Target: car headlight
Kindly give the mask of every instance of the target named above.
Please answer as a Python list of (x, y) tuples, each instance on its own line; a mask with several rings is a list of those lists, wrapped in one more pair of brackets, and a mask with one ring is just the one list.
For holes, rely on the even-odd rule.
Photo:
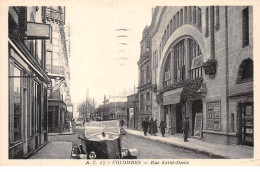
[(126, 149), (121, 152), (122, 157), (127, 157), (129, 153), (130, 152)]
[(93, 151), (91, 151), (88, 156), (90, 159), (96, 159), (96, 153)]

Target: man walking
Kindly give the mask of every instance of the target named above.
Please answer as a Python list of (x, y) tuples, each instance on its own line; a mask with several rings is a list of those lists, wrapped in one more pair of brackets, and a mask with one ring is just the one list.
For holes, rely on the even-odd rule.
[(144, 132), (144, 135), (147, 136), (148, 126), (148, 120), (146, 117), (145, 119), (142, 123), (142, 127)]
[(124, 123), (124, 121), (121, 117), (120, 124), (120, 126), (123, 127)]
[(183, 131), (184, 141), (185, 142), (189, 141), (187, 140), (188, 136), (189, 126), (189, 117), (186, 117), (183, 123), (183, 129), (182, 127)]
[(166, 123), (163, 121), (162, 120), (159, 127), (161, 130), (162, 137), (164, 137), (165, 133)]

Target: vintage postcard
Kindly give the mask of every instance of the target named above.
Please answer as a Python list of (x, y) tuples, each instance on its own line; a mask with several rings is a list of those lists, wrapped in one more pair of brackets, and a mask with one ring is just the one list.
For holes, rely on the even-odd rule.
[(169, 1), (129, 1), (106, 0), (96, 1), (71, 0), (49, 1), (14, 1), (0, 0), (1, 52), (0, 64), (1, 74), (0, 96), (1, 124), (1, 152), (0, 165), (23, 166), (37, 165), (96, 166), (204, 166), (211, 165), (224, 166), (228, 165), (239, 166), (259, 166), (259, 119), (257, 103), (259, 60), (256, 56), (259, 44), (259, 2), (255, 0), (247, 1)]

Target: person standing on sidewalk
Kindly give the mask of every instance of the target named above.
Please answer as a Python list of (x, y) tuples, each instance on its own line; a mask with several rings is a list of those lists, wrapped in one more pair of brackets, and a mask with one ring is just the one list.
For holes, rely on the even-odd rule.
[(120, 126), (123, 127), (124, 123), (124, 121), (121, 117), (120, 124)]
[(189, 126), (189, 117), (186, 117), (183, 123), (183, 129), (182, 127), (183, 131), (184, 141), (185, 142), (189, 141), (187, 140), (188, 136)]
[(156, 137), (156, 133), (158, 132), (157, 126), (158, 127), (157, 123), (157, 119), (155, 119), (154, 124), (154, 134)]
[(149, 123), (149, 134), (154, 135), (155, 130), (154, 129), (154, 121), (152, 117)]
[(159, 127), (161, 130), (162, 137), (164, 137), (165, 133), (166, 123), (163, 121), (162, 120)]
[(146, 117), (145, 119), (142, 123), (142, 127), (144, 132), (144, 135), (147, 136), (148, 126), (148, 120)]

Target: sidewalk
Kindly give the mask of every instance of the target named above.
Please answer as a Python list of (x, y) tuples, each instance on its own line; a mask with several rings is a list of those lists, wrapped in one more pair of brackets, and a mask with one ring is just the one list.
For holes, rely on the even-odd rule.
[(31, 156), (29, 159), (70, 159), (71, 154), (72, 144), (71, 142), (64, 142), (58, 141), (60, 142), (50, 142), (45, 146), (37, 152), (36, 153), (36, 154)]
[(63, 135), (71, 135), (75, 133), (73, 132), (64, 132), (62, 133), (48, 133), (48, 136)]
[(144, 136), (143, 132), (129, 129), (125, 129), (127, 133), (127, 134), (131, 134), (140, 137), (148, 139), (162, 143), (171, 145), (182, 148), (197, 151), (195, 152), (205, 153), (211, 156), (218, 158), (239, 159), (246, 159), (253, 158), (253, 154), (255, 148), (238, 145), (228, 145), (209, 142), (191, 138), (188, 138), (188, 142), (184, 142), (182, 137), (180, 137), (172, 135), (167, 135), (164, 137), (161, 136), (159, 132), (157, 136), (152, 136), (150, 135)]

